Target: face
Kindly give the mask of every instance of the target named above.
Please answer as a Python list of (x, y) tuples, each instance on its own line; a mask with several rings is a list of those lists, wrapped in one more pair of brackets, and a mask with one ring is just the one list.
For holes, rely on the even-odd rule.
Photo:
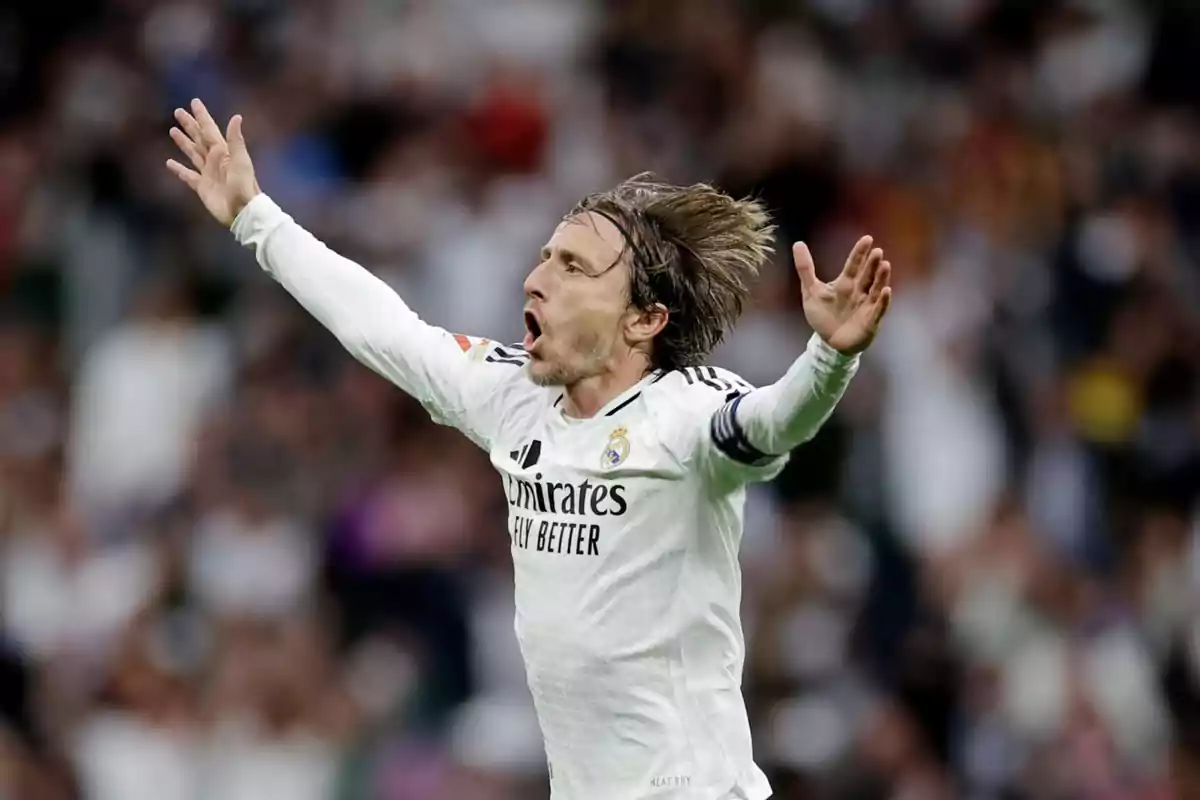
[(587, 212), (561, 222), (542, 251), (540, 261), (525, 281), (525, 347), (530, 355), (530, 373), (533, 380), (544, 385), (569, 385), (607, 370), (617, 360), (630, 357), (636, 344), (636, 312), (629, 307), (629, 268), (621, 256), (624, 244), (622, 233), (606, 218)]

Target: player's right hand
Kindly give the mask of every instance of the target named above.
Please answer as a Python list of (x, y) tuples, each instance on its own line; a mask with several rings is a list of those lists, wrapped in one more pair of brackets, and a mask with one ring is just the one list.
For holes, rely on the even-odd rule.
[(198, 98), (191, 102), (192, 113), (180, 108), (175, 110), (174, 115), (180, 126), (170, 129), (170, 137), (193, 165), (194, 170), (172, 159), (167, 161), (167, 168), (194, 191), (214, 218), (227, 227), (231, 226), (240, 211), (261, 191), (255, 177), (254, 170), (242, 132), (242, 116), (232, 116), (224, 136), (203, 103)]

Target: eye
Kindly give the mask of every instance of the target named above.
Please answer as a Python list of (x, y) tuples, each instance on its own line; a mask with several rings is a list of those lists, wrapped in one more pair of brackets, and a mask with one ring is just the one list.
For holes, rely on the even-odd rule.
[(577, 262), (572, 260), (568, 260), (564, 263), (565, 269), (568, 274), (579, 273), (583, 271)]

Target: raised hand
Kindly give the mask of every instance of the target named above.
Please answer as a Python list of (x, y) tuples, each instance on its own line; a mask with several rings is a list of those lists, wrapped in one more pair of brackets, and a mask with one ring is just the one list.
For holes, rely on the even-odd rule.
[(248, 153), (242, 131), (242, 117), (238, 115), (232, 116), (224, 136), (202, 102), (195, 98), (191, 104), (192, 114), (183, 109), (176, 109), (174, 115), (180, 126), (170, 129), (170, 137), (193, 165), (194, 170), (172, 159), (167, 161), (167, 168), (195, 192), (209, 212), (226, 227), (231, 226), (241, 209), (261, 191), (255, 177), (253, 164)]
[(817, 279), (811, 254), (804, 243), (796, 243), (793, 247), (795, 266), (801, 282), (804, 312), (809, 324), (829, 346), (845, 354), (854, 354), (865, 350), (874, 339), (890, 304), (892, 291), (889, 284), (891, 267), (883, 258), (883, 250), (872, 247), (873, 239), (865, 235), (854, 247), (840, 275), (828, 284)]

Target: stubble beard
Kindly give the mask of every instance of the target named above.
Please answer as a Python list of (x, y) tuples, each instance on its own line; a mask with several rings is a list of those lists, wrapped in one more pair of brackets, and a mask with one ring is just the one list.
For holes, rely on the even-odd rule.
[(580, 382), (592, 374), (585, 366), (560, 362), (554, 363), (544, 361), (529, 363), (529, 375), (532, 381), (539, 386), (552, 387), (565, 387)]
[(570, 351), (573, 355), (583, 353), (555, 363), (533, 359), (528, 368), (528, 373), (532, 381), (539, 386), (552, 387), (565, 387), (579, 382), (599, 372), (600, 365), (604, 364), (600, 336), (583, 336)]
[(547, 387), (566, 386), (574, 381), (574, 376), (565, 366), (556, 364), (552, 365), (542, 362), (540, 363), (530, 363), (528, 370), (529, 376), (533, 383), (539, 386)]

